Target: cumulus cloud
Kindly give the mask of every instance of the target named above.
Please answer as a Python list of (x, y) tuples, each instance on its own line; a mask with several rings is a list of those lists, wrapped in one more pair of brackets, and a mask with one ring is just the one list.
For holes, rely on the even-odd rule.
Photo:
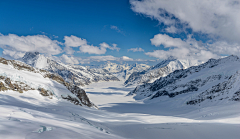
[[(45, 53), (51, 55), (55, 55), (61, 53), (62, 51), (61, 47), (58, 45), (61, 45), (61, 43), (56, 40), (52, 40), (48, 37), (44, 35), (22, 36), (20, 36), (13, 34), (4, 35), (0, 34), (0, 47), (5, 50), (6, 55), (9, 51), (15, 52), (33, 52), (37, 51), (41, 53)], [(8, 50), (9, 50), (8, 52), (7, 51)]]
[(174, 47), (172, 46), (177, 47), (184, 47), (186, 44), (186, 42), (181, 40), (180, 38), (173, 38), (165, 34), (158, 34), (154, 36), (155, 37), (149, 40), (151, 40), (151, 44), (157, 46), (164, 45), (166, 47)]
[[(223, 40), (233, 42), (240, 42), (239, 35), (240, 37), (240, 20), (239, 16), (240, 10), (240, 2), (235, 0), (180, 0), (182, 1), (176, 0), (130, 0), (131, 9), (137, 13), (145, 15), (153, 19), (155, 19), (162, 23), (166, 25), (175, 26), (176, 24), (180, 24), (185, 25), (190, 28), (195, 32), (203, 33), (215, 36)], [(166, 31), (175, 32), (170, 27)]]
[(128, 49), (128, 51), (139, 52), (144, 52), (144, 49), (140, 48), (130, 48), (132, 49)]
[(165, 29), (166, 32), (171, 33), (177, 33), (178, 29), (176, 27), (172, 26), (168, 27)]
[(68, 56), (64, 54), (61, 56), (60, 56), (59, 60), (60, 58), (61, 62), (68, 64), (72, 64), (72, 65), (76, 64), (80, 64), (79, 63), (78, 59), (73, 57), (74, 56)]
[(236, 43), (229, 43), (225, 41), (218, 41), (216, 42), (207, 44), (209, 48), (209, 50), (210, 50), (215, 53), (221, 55), (221, 54), (224, 55), (238, 55), (239, 57), (240, 53), (240, 44)]
[(115, 50), (119, 51), (121, 49), (117, 47), (117, 44), (112, 44), (113, 46), (112, 47), (107, 44), (108, 43), (102, 42), (104, 43), (99, 44), (101, 48), (107, 48), (113, 50)]
[(117, 47), (117, 44), (112, 44), (112, 46), (111, 46), (108, 44), (104, 42), (99, 44), (100, 46), (101, 47), (90, 45), (89, 45), (87, 41), (85, 40), (87, 39), (83, 39), (72, 35), (69, 37), (70, 36), (66, 36), (64, 37), (65, 43), (64, 42), (65, 46), (64, 51), (68, 54), (73, 54), (75, 51), (70, 47), (79, 47), (80, 52), (92, 54), (105, 54), (107, 50), (106, 49), (116, 50), (118, 51), (121, 49)]
[(73, 35), (69, 36), (71, 37), (67, 36), (64, 36), (65, 43), (64, 43), (66, 47), (77, 47), (82, 45), (86, 45), (87, 43), (86, 39), (84, 39), (77, 37)]
[(126, 56), (122, 56), (120, 59), (124, 61), (133, 61), (133, 59)]
[(65, 46), (64, 51), (68, 54), (73, 54), (75, 51), (70, 47), (77, 47), (87, 45), (87, 43), (86, 39), (84, 39), (77, 37), (73, 35), (69, 36), (71, 37), (68, 36), (64, 36), (64, 39), (65, 43), (64, 43), (66, 47)]
[(80, 52), (92, 54), (105, 54), (106, 52), (106, 48), (102, 47), (99, 47), (91, 45), (82, 45), (82, 47), (81, 45), (79, 49), (80, 51)]
[(10, 50), (4, 49), (3, 53), (3, 57), (10, 59), (17, 59), (21, 58), (26, 54), (23, 52), (12, 51)]
[(197, 41), (190, 36), (188, 36), (188, 39), (184, 40), (182, 40), (178, 38), (173, 38), (165, 34), (158, 34), (153, 37), (155, 38), (150, 39), (152, 44), (158, 47), (159, 46), (163, 45), (167, 50), (156, 50), (152, 52), (150, 52), (144, 53), (149, 56), (158, 58), (163, 59), (165, 59), (171, 56), (175, 57), (179, 59), (183, 59), (196, 60), (205, 61), (211, 58), (218, 58), (219, 56), (208, 49), (201, 41)]

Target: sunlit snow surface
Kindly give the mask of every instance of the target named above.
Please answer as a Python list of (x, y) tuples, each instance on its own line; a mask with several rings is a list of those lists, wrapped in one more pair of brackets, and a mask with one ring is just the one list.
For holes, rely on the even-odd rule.
[(120, 138), (141, 139), (185, 139), (189, 138), (200, 139), (210, 139), (214, 138), (221, 139), (239, 139), (240, 135), (240, 103), (232, 103), (228, 105), (209, 107), (190, 106), (174, 108), (160, 103), (144, 104), (141, 101), (137, 102), (130, 96), (126, 96), (132, 88), (127, 88), (123, 86), (123, 82), (103, 82), (89, 85), (84, 88), (88, 94), (91, 101), (98, 105), (99, 110), (91, 108), (83, 107), (74, 105), (68, 102), (55, 99), (50, 99), (42, 96), (36, 91), (28, 91), (21, 94), (15, 91), (10, 91), (0, 92), (0, 138), (7, 139), (76, 139), (116, 139)]

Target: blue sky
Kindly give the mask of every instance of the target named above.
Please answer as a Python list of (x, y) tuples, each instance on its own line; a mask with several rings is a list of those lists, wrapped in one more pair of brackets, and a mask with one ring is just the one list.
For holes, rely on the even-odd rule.
[[(22, 36), (29, 36), (44, 35), (53, 41), (57, 41), (56, 46), (48, 46), (54, 48), (59, 46), (62, 50), (57, 53), (51, 53), (52, 56), (60, 57), (63, 55), (74, 58), (85, 58), (93, 56), (112, 56), (118, 58), (126, 56), (132, 60), (139, 59), (145, 60), (164, 59), (170, 56), (175, 56), (178, 58), (186, 59), (205, 60), (212, 57), (216, 58), (222, 55), (238, 54), (239, 41), (237, 40), (240, 30), (238, 26), (240, 21), (234, 17), (234, 13), (239, 11), (239, 3), (231, 0), (227, 0), (223, 2), (218, 2), (215, 0), (208, 2), (196, 0), (195, 2), (189, 1), (190, 8), (185, 7), (188, 3), (184, 5), (173, 0), (167, 2), (154, 0), (145, 0), (141, 1), (133, 0), (47, 0), (36, 0), (32, 1), (28, 0), (10, 0), (6, 1), (0, 1), (0, 32), (2, 37), (2, 41), (0, 37), (1, 55), (16, 55), (16, 52), (35, 51), (41, 44), (34, 45), (35, 49), (31, 49), (33, 43), (39, 42), (31, 42), (31, 44), (24, 43), (26, 49), (17, 48), (17, 41), (11, 42), (12, 38), (17, 39)], [(105, 51), (94, 53), (82, 48), (82, 46), (69, 46), (75, 52), (71, 54), (64, 52), (66, 45), (64, 38), (66, 36), (70, 37), (72, 35), (86, 40), (89, 47), (85, 46), (91, 50), (92, 46), (101, 49), (100, 45), (103, 42), (110, 45), (102, 48), (107, 50)], [(218, 7), (224, 6), (228, 9), (234, 9), (235, 11), (228, 10), (224, 11), (220, 9), (212, 9), (213, 6)], [(120, 50), (114, 49), (112, 44), (116, 44)], [(39, 47), (40, 52), (44, 54), (44, 49)], [(145, 50), (134, 52), (130, 50), (141, 50)], [(28, 37), (21, 41), (28, 41)], [(226, 29), (231, 31), (223, 33)], [(235, 48), (237, 51), (230, 51)], [(17, 36), (7, 36), (13, 34)], [(220, 50), (214, 50), (220, 47)], [(230, 22), (232, 25), (227, 26)], [(235, 33), (229, 32), (234, 30)], [(223, 23), (220, 21), (228, 21)], [(5, 42), (8, 38), (9, 42)], [(204, 13), (201, 8), (205, 10)]]
[[(11, 1), (1, 2), (0, 12), (5, 14), (1, 14), (1, 18), (0, 29), (2, 34), (6, 35), (10, 33), (20, 35), (18, 36), (27, 35), (31, 35), (42, 34), (42, 32), (50, 37), (54, 35), (58, 36), (57, 41), (64, 42), (62, 37), (73, 35), (86, 39), (90, 44), (97, 45), (103, 42), (110, 43), (116, 43), (121, 49), (117, 54), (110, 51), (106, 51), (106, 55), (122, 56), (123, 55), (130, 56), (133, 58), (149, 58), (148, 56), (136, 54), (138, 53), (127, 52), (127, 49), (136, 47), (140, 47), (150, 51), (156, 48), (151, 45), (150, 39), (156, 34), (159, 33), (159, 29), (158, 22), (142, 16), (137, 16), (136, 13), (131, 10), (128, 0), (106, 0), (102, 1), (96, 0), (63, 0), (53, 1), (55, 0), (47, 1), (38, 0), (30, 1), (29, 0), (23, 1)], [(111, 26), (116, 26), (122, 32), (117, 32), (117, 30), (111, 29)], [(87, 56), (88, 54), (80, 53), (75, 56), (80, 56), (82, 55)]]

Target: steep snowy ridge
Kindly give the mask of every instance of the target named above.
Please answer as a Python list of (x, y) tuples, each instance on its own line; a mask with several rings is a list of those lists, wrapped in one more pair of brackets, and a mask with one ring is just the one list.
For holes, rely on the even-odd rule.
[(106, 70), (102, 69), (90, 69), (83, 66), (77, 65), (66, 65), (62, 63), (60, 63), (45, 57), (37, 52), (27, 52), (23, 58), (22, 57), (22, 61), (36, 68), (43, 69), (53, 73), (57, 73), (59, 75), (66, 81), (75, 85), (80, 86), (88, 85), (93, 82), (106, 81), (119, 81), (119, 79), (110, 73)]
[(211, 59), (205, 63), (198, 66), (194, 66), (187, 69), (177, 70), (170, 74), (165, 77), (162, 77), (154, 82), (145, 84), (138, 86), (132, 91), (127, 95), (135, 95), (134, 98), (138, 100), (140, 99), (144, 99), (144, 102), (149, 103), (149, 102), (172, 101), (172, 99), (180, 101), (171, 105), (194, 105), (198, 104), (205, 105), (211, 105), (208, 103), (227, 103), (230, 101), (239, 101), (240, 95), (240, 85), (239, 87), (240, 79), (240, 59), (236, 56), (231, 56), (217, 60)]
[[(9, 139), (73, 139), (77, 138), (90, 139), (158, 139), (159, 137), (169, 139), (210, 139), (214, 138), (223, 139), (238, 139), (240, 135), (239, 130), (240, 121), (239, 100), (239, 86), (240, 80), (239, 75), (240, 60), (236, 57), (229, 57), (229, 58), (218, 60), (209, 60), (209, 62), (198, 66), (183, 70), (178, 70), (152, 83), (146, 84), (135, 89), (136, 96), (146, 101), (136, 101), (130, 96), (126, 96), (128, 92), (135, 88), (129, 87), (124, 87), (122, 82), (108, 82), (94, 83), (84, 88), (92, 101), (99, 105), (99, 109), (95, 109), (83, 106), (83, 107), (78, 106), (88, 102), (82, 89), (77, 86), (68, 83), (60, 76), (44, 70), (34, 68), (22, 62), (0, 58), (0, 138)], [(165, 91), (166, 94), (162, 96), (160, 91)], [(144, 95), (148, 91), (150, 96)], [(152, 86), (155, 82), (157, 86)], [(76, 104), (74, 106), (70, 101)]]
[(176, 59), (173, 57), (169, 57), (168, 59), (164, 60), (158, 64), (146, 70), (140, 72), (136, 72), (132, 73), (129, 77), (125, 82), (124, 84), (127, 86), (136, 85), (147, 83), (150, 83), (161, 77), (165, 77), (166, 76), (170, 73), (176, 70), (182, 69), (186, 69), (187, 68), (191, 65), (196, 65), (199, 63), (195, 63), (193, 64), (187, 60), (180, 60)]
[(120, 79), (125, 80), (133, 73), (136, 72), (140, 72), (144, 70), (146, 70), (151, 67), (145, 64), (136, 64), (138, 63), (130, 65), (128, 64), (118, 64), (109, 62), (103, 65), (101, 65), (97, 68), (103, 69), (107, 69), (106, 70), (113, 74)]
[(66, 99), (77, 105), (81, 105), (80, 106), (84, 105), (90, 107), (96, 107), (89, 99), (86, 94), (84, 90), (72, 84), (65, 82), (62, 77), (56, 74), (54, 74), (44, 70), (34, 68), (29, 65), (26, 64), (19, 61), (11, 60), (7, 60), (3, 58), (0, 58), (0, 82), (1, 80), (0, 86), (0, 90), (2, 91), (11, 90), (16, 91), (20, 93), (29, 93), (26, 91), (37, 91), (43, 96), (47, 96), (52, 99), (57, 100)]

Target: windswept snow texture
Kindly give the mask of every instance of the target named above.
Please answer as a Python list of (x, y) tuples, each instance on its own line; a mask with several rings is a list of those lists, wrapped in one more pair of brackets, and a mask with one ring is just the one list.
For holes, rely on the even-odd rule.
[(164, 60), (158, 64), (146, 70), (139, 72), (133, 72), (128, 78), (125, 82), (124, 84), (127, 86), (136, 85), (134, 86), (146, 83), (151, 83), (155, 81), (157, 79), (161, 77), (164, 77), (176, 70), (183, 69), (185, 69), (191, 66), (195, 66), (199, 64), (201, 62), (197, 63), (192, 63), (191, 61), (187, 60), (180, 60), (176, 59), (173, 57), (169, 57), (168, 59)]
[(45, 57), (37, 52), (27, 52), (22, 59), (22, 61), (29, 65), (34, 67), (37, 68), (46, 70), (53, 73), (56, 73), (63, 77), (64, 80), (70, 83), (72, 83), (78, 86), (84, 86), (89, 84), (93, 82), (108, 81), (119, 81), (119, 79), (104, 69), (90, 69), (86, 67), (78, 65), (66, 65), (62, 63), (58, 62), (55, 61)]
[[(153, 97), (143, 97), (137, 100), (132, 98), (132, 95), (126, 96), (133, 87), (124, 87), (124, 81), (116, 82), (109, 82), (93, 83), (83, 88), (87, 93), (91, 101), (98, 105), (98, 109), (78, 106), (56, 97), (50, 98), (41, 95), (38, 90), (30, 90), (21, 92), (10, 90), (0, 91), (0, 138), (7, 139), (73, 139), (77, 138), (90, 139), (157, 139), (161, 138), (166, 139), (211, 139), (215, 138), (220, 139), (239, 139), (240, 133), (240, 104), (238, 101), (238, 78), (237, 68), (239, 68), (239, 61), (237, 57), (232, 56), (225, 59), (217, 60), (210, 60), (208, 63), (181, 71), (186, 77), (176, 76), (179, 71), (176, 71), (165, 77), (158, 80), (151, 84), (146, 84), (145, 87), (153, 84), (160, 80), (172, 78), (174, 74), (174, 79), (169, 81), (177, 81), (181, 80), (182, 84), (187, 84), (186, 81), (198, 79), (197, 77), (201, 77), (204, 79), (211, 77), (204, 86), (211, 89), (202, 91), (204, 96), (217, 93), (215, 98), (211, 100), (207, 99), (199, 103), (188, 105), (186, 99), (192, 96), (191, 100), (195, 100), (201, 97), (201, 92), (193, 97), (194, 91), (190, 92), (181, 93), (173, 97), (166, 96), (162, 96), (151, 99)], [(63, 85), (51, 80), (48, 78), (44, 78), (38, 73), (32, 73), (28, 71), (15, 69), (12, 67), (0, 63), (0, 73), (7, 76), (16, 81), (19, 80), (33, 87), (41, 85), (46, 89), (51, 89), (55, 94), (70, 93)], [(226, 95), (232, 98), (220, 100), (222, 91), (216, 91), (220, 88), (222, 90), (229, 90)], [(136, 90), (135, 98), (139, 96), (137, 90), (140, 88), (144, 89), (144, 86), (140, 86)], [(174, 89), (178, 92), (182, 89)], [(236, 92), (232, 93), (234, 87)], [(214, 76), (219, 74), (223, 76)], [(185, 90), (189, 86), (185, 86)], [(188, 70), (190, 72), (183, 72)]]
[[(174, 139), (184, 139), (188, 138), (201, 139), (210, 139), (214, 138), (223, 139), (229, 138), (234, 139), (238, 139), (240, 135), (239, 131), (240, 127), (240, 117), (239, 104), (237, 103), (208, 107), (202, 107), (191, 105), (184, 109), (172, 108), (163, 104), (144, 104), (141, 102), (137, 102), (130, 98), (132, 96), (125, 96), (130, 88), (122, 89), (122, 86), (116, 82), (109, 85), (106, 81), (102, 83), (94, 83), (85, 88), (87, 92), (91, 91), (90, 99), (101, 105), (99, 110), (85, 107), (79, 107), (65, 101), (54, 101), (45, 97), (41, 96), (38, 92), (32, 91), (25, 92), (21, 94), (15, 91), (10, 91), (0, 92), (0, 137), (6, 139), (64, 139), (82, 138), (87, 139), (150, 139), (148, 138), (157, 139), (161, 138)], [(109, 96), (108, 101), (104, 101), (98, 98), (101, 94), (104, 99), (104, 96)], [(123, 94), (114, 94), (110, 92), (114, 90), (117, 92), (121, 92)], [(119, 101), (110, 100), (111, 98), (115, 98), (118, 97)]]

